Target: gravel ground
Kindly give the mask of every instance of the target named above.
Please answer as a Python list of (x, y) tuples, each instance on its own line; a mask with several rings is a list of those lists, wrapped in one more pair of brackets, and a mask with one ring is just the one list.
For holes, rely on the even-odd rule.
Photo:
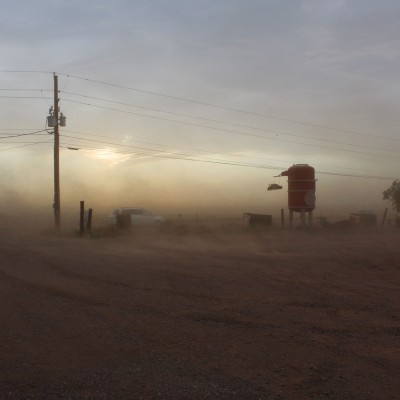
[(400, 233), (394, 230), (350, 231), (256, 231), (197, 229), (135, 232), (79, 238), (67, 233), (56, 236), (44, 233), (12, 232), (4, 227), (0, 230), (0, 399), (272, 399), (317, 399), (354, 400), (399, 399), (400, 387)]

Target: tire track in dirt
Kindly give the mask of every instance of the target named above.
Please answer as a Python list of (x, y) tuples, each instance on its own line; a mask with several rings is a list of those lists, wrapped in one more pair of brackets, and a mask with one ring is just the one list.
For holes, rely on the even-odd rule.
[(90, 299), (86, 297), (72, 294), (65, 291), (48, 286), (34, 283), (22, 278), (17, 277), (2, 270), (0, 270), (0, 274), (2, 278), (9, 281), (10, 283), (15, 284), (31, 291), (35, 291), (46, 295), (52, 297), (60, 298), (65, 300), (92, 306), (105, 306), (108, 304), (101, 302), (97, 302)]

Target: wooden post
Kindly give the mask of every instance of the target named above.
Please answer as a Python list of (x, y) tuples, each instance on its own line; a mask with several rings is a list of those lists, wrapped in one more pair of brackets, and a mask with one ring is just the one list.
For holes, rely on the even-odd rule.
[(54, 74), (54, 116), (55, 120), (54, 133), (54, 206), (55, 227), (58, 231), (61, 225), (60, 208), (60, 183), (59, 160), (59, 111), (58, 84), (58, 78), (56, 74)]
[(83, 236), (84, 234), (84, 201), (80, 201), (80, 235)]
[(383, 227), (385, 223), (386, 218), (388, 210), (388, 208), (386, 208), (382, 219), (381, 226)]
[(284, 227), (285, 222), (284, 209), (281, 209), (281, 226)]
[(89, 233), (91, 231), (92, 219), (92, 212), (93, 212), (92, 208), (89, 208), (88, 212), (87, 229)]

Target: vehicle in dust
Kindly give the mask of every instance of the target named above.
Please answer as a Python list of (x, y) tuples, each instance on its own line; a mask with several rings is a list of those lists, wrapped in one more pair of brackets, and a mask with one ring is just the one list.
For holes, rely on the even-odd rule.
[(129, 207), (121, 207), (113, 210), (109, 217), (109, 220), (111, 224), (122, 227), (126, 227), (130, 225), (147, 225), (158, 224), (163, 222), (166, 220), (161, 216), (157, 215), (148, 210), (143, 208)]

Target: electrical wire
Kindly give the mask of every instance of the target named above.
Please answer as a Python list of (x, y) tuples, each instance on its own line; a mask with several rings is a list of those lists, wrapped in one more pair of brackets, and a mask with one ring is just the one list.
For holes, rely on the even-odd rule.
[[(371, 156), (378, 157), (389, 157), (398, 158), (398, 155), (388, 155), (372, 153), (355, 150), (339, 148), (315, 144), (283, 139), (275, 137), (268, 137), (261, 135), (243, 132), (221, 128), (200, 124), (185, 122), (168, 118), (129, 111), (125, 110), (97, 105), (64, 98), (61, 99), (65, 101), (74, 103), (112, 111), (135, 115), (143, 117), (166, 121), (175, 123), (188, 125), (203, 128), (210, 129), (227, 134), (235, 134), (245, 136), (260, 138), (266, 140), (278, 141), (281, 142), (294, 144), (298, 144), (303, 146), (321, 148), (342, 151)], [(383, 150), (390, 152), (396, 150), (387, 150)]]
[(32, 143), (37, 143), (39, 142), (25, 141), (8, 141), (6, 142), (0, 142), (0, 145), (9, 144), (17, 144), (30, 143), (34, 144)]
[(31, 131), (34, 129), (32, 128), (0, 128), (0, 131), (25, 131), (29, 130), (27, 131)]
[[(248, 163), (240, 163), (232, 161), (226, 160), (216, 160), (204, 158), (193, 158), (190, 156), (186, 156), (174, 154), (170, 155), (166, 154), (152, 154), (128, 152), (114, 151), (118, 153), (152, 157), (157, 158), (179, 160), (195, 162), (199, 162), (213, 164), (233, 166), (241, 167), (254, 168), (273, 170), (277, 170), (282, 171), (282, 167), (267, 165)], [(387, 176), (373, 175), (350, 174), (338, 173), (321, 170), (316, 170), (317, 174), (334, 176), (347, 177), (360, 178), (365, 179), (388, 180), (393, 180), (397, 178)], [(92, 150), (104, 150), (104, 148), (95, 148), (88, 146)], [(74, 146), (76, 144), (69, 144), (70, 146)]]
[[(241, 113), (280, 120), (288, 122), (322, 128), (345, 133), (349, 133), (377, 138), (378, 136), (356, 131), (338, 128), (302, 121), (242, 110), (180, 97), (172, 96), (105, 82), (95, 80), (67, 74), (59, 73), (61, 75), (91, 82), (115, 87), (169, 98), (182, 101), (194, 103)], [(241, 135), (257, 137), (265, 139), (310, 146), (350, 152), (364, 154), (371, 156), (390, 157), (382, 154), (375, 154), (346, 149), (341, 149), (324, 146), (274, 138), (270, 138), (264, 136), (235, 131), (197, 124), (189, 123), (155, 116), (137, 113), (75, 101), (68, 99), (63, 100), (94, 107), (152, 118), (178, 123), (182, 123), (209, 129), (217, 130), (221, 132), (231, 133)], [(188, 155), (173, 152), (174, 156), (168, 155), (150, 155), (152, 156), (163, 157), (193, 161), (210, 162), (220, 164), (236, 165), (260, 168), (278, 169), (281, 170), (281, 167), (267, 166), (263, 165), (239, 163), (232, 163), (228, 161), (217, 160), (197, 159), (188, 158)], [(339, 176), (380, 179), (394, 179), (387, 177), (364, 175), (344, 174), (332, 173), (328, 171), (319, 171), (319, 173)], [(42, 73), (47, 74), (51, 71), (19, 71), (3, 70), (2, 72), (31, 73)], [(0, 96), (3, 98), (18, 98), (31, 99), (44, 97), (24, 96)], [(4, 137), (4, 138), (30, 135), (44, 131), (41, 131)], [(379, 138), (384, 138), (390, 140), (398, 140), (394, 138), (385, 136), (379, 136)], [(39, 144), (40, 142), (16, 147), (17, 148)], [(156, 151), (153, 149), (142, 148), (143, 150), (150, 151)], [(347, 143), (340, 143), (349, 146), (355, 146)], [(79, 140), (91, 140), (89, 139), (75, 138)], [(319, 139), (305, 138), (308, 140), (317, 140)], [(215, 121), (213, 122), (226, 123), (221, 121)], [(289, 133), (280, 132), (280, 134), (288, 134)], [(246, 127), (250, 129), (254, 129), (254, 127)], [(390, 151), (386, 149), (379, 149), (385, 151)], [(2, 151), (9, 150), (4, 148)], [(193, 116), (186, 116), (194, 118)]]
[(52, 90), (48, 89), (32, 89), (14, 88), (0, 88), (0, 91), (41, 91), (52, 92)]
[(10, 138), (26, 136), (38, 134), (42, 132), (45, 132), (45, 130), (41, 129), (43, 130), (40, 130), (28, 133), (24, 133), (16, 135), (14, 135), (4, 136), (0, 137), (0, 140)]
[[(364, 144), (353, 144), (331, 139), (319, 138), (315, 138), (303, 135), (296, 134), (273, 129), (260, 128), (248, 125), (235, 123), (224, 121), (185, 114), (146, 107), (128, 103), (110, 100), (102, 98), (84, 95), (77, 93), (62, 91), (62, 93), (74, 96), (115, 104), (142, 109), (150, 111), (159, 112), (171, 115), (196, 119), (203, 121), (211, 122), (228, 125), (236, 127), (271, 133), (299, 138), (316, 141), (338, 144), (360, 148), (385, 151), (391, 151), (392, 149), (381, 148), (374, 146), (368, 146)], [(400, 139), (393, 138), (392, 141), (400, 142)], [(181, 123), (185, 123), (183, 120)]]
[(131, 87), (127, 86), (79, 76), (60, 72), (27, 70), (0, 70), (3, 73), (27, 73), (50, 74), (56, 74), (70, 78), (122, 89), (132, 91), (153, 95), (196, 104), (222, 109), (229, 111), (278, 120), (308, 126), (326, 129), (333, 131), (377, 138), (397, 141), (398, 139), (384, 135), (374, 135), (363, 132), (341, 128), (334, 127), (326, 125), (289, 118), (285, 118), (268, 114), (255, 112), (234, 108), (224, 106), (207, 102), (200, 101), (183, 97), (169, 95), (161, 93)]
[[(0, 98), (13, 99), (42, 99), (43, 97), (41, 96), (8, 96), (0, 95)], [(45, 97), (47, 99), (53, 99), (50, 97)]]
[[(64, 137), (104, 144), (120, 146), (121, 147), (137, 149), (147, 151), (155, 152), (158, 154), (147, 153), (123, 152), (123, 154), (131, 154), (143, 156), (147, 156), (157, 158), (162, 158), (182, 160), (205, 162), (226, 165), (231, 165), (248, 167), (270, 169), (277, 170), (281, 170), (285, 167), (274, 166), (252, 163), (247, 163), (228, 160), (214, 159), (200, 156), (193, 159), (193, 155), (175, 152), (173, 153), (155, 149), (123, 145), (103, 141), (99, 141), (91, 139), (77, 138), (73, 136), (65, 135), (61, 135)], [(392, 180), (396, 178), (391, 177), (376, 175), (348, 174), (350, 173), (338, 173), (321, 170), (317, 173), (335, 176), (360, 178)], [(97, 150), (104, 150), (104, 148), (97, 148)], [(70, 145), (76, 145), (75, 143)]]
[(30, 73), (47, 74), (53, 74), (56, 72), (51, 71), (33, 70), (0, 70), (1, 73)]
[[(175, 148), (186, 150), (204, 153), (219, 155), (225, 155), (244, 158), (243, 157), (255, 159), (264, 160), (265, 162), (265, 158), (253, 157), (249, 157), (245, 155), (236, 153), (229, 153), (225, 152), (208, 150), (204, 149), (194, 148), (179, 146), (175, 146), (167, 145), (159, 143), (134, 140), (130, 139), (122, 139), (123, 141), (127, 141), (136, 143), (140, 143), (144, 144), (170, 148), (177, 149)], [(62, 131), (64, 132), (80, 134), (87, 136), (103, 138), (108, 139), (116, 140), (117, 138), (110, 136), (91, 134), (79, 131), (64, 130)], [(286, 161), (274, 159), (273, 161), (284, 163)]]
[(321, 128), (344, 133), (348, 133), (365, 136), (381, 138), (385, 138), (391, 140), (397, 140), (396, 138), (374, 135), (363, 132), (339, 128), (329, 126), (320, 124), (293, 119), (280, 117), (268, 114), (259, 113), (233, 108), (211, 103), (191, 99), (187, 98), (169, 95), (145, 90), (117, 84), (102, 81), (59, 72), (57, 72), (58, 75), (99, 84), (122, 89), (138, 92), (158, 96), (172, 99), (187, 102), (230, 111), (261, 117), (273, 119), (312, 127)]
[(4, 149), (0, 149), (0, 151), (5, 151), (10, 150), (17, 149), (25, 147), (27, 147), (40, 144), (50, 143), (52, 141), (45, 141), (43, 142), (38, 142), (27, 144), (22, 145)]
[[(237, 157), (244, 158), (248, 158), (257, 160), (278, 162), (286, 164), (286, 161), (282, 160), (274, 159), (270, 159), (266, 160), (265, 158), (250, 156), (245, 155), (236, 153), (218, 152), (206, 149), (190, 148), (191, 147), (174, 146), (168, 145), (152, 142), (148, 142), (129, 139), (123, 139), (123, 141), (128, 141), (136, 143), (140, 143), (149, 145), (153, 145), (163, 147), (175, 148), (186, 150), (218, 155), (232, 156)], [(86, 136), (103, 138), (108, 139), (116, 140), (116, 138), (111, 136), (99, 135), (78, 131), (73, 131), (64, 129), (63, 132), (81, 134)], [(374, 171), (362, 169), (355, 168), (351, 168), (339, 166), (326, 165), (314, 164), (313, 165), (331, 168), (336, 168), (356, 171), (369, 172), (373, 173)]]

